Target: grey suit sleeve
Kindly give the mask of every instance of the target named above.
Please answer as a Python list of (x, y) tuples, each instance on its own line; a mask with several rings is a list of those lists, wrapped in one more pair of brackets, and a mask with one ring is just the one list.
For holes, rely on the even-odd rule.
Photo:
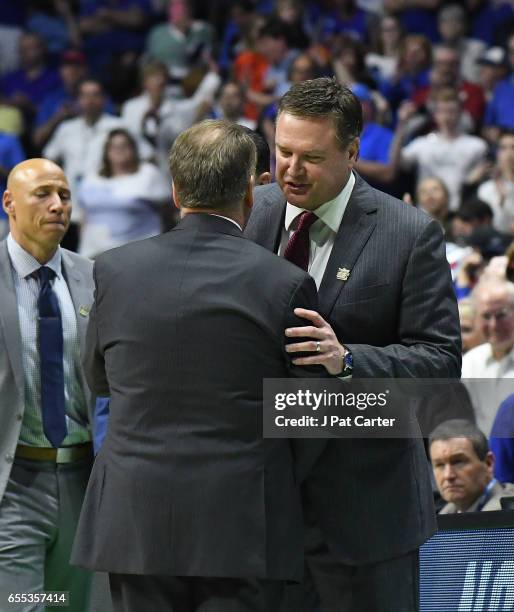
[(95, 285), (95, 299), (89, 317), (89, 321), (86, 336), (86, 345), (83, 363), (86, 379), (91, 390), (96, 394), (100, 396), (109, 396), (110, 392), (105, 369), (104, 356), (99, 344), (98, 333), (98, 307), (100, 291), (97, 276), (97, 263), (93, 270), (93, 274)]
[(436, 221), (430, 221), (417, 237), (407, 264), (402, 285), (401, 301), (398, 311), (398, 330), (399, 342), (385, 347), (379, 347), (363, 344), (346, 344), (343, 337), (339, 339), (352, 352), (354, 364), (353, 375), (357, 377), (421, 377), (438, 377), (443, 378), (460, 377), (461, 361), (460, 329), (456, 300), (446, 259), (442, 232)]

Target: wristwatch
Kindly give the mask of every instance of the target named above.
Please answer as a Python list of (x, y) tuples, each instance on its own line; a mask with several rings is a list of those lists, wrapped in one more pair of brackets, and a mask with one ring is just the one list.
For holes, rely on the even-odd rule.
[(342, 364), (343, 368), (340, 376), (351, 376), (353, 372), (353, 356), (351, 352), (343, 345), (344, 352), (342, 358)]

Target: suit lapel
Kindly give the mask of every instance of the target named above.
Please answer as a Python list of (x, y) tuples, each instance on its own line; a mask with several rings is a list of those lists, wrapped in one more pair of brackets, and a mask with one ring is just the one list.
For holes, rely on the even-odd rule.
[(83, 277), (77, 269), (71, 257), (63, 249), (62, 253), (63, 273), (66, 279), (76, 314), (77, 329), (79, 338), (81, 353), (83, 356), (85, 348), (85, 340), (89, 310), (91, 306), (91, 300), (90, 293)]
[(336, 278), (340, 269), (346, 269), (350, 276), (359, 256), (374, 230), (376, 225), (376, 213), (377, 207), (373, 190), (356, 174), (356, 182), (341, 223), (319, 290), (319, 299), (322, 312), (326, 317), (330, 314), (337, 298), (344, 289), (346, 281)]
[(24, 397), (24, 380), (22, 354), (22, 342), (20, 329), (16, 296), (16, 292), (13, 281), (11, 264), (7, 249), (7, 242), (4, 240), (0, 245), (0, 319), (3, 329), (7, 353), (11, 364), (16, 384), (22, 397)]
[(264, 198), (262, 206), (254, 211), (259, 217), (254, 220), (255, 224), (245, 232), (248, 237), (270, 251), (277, 253), (280, 245), (285, 216), (286, 204), (283, 194), (278, 185), (274, 183), (270, 194)]

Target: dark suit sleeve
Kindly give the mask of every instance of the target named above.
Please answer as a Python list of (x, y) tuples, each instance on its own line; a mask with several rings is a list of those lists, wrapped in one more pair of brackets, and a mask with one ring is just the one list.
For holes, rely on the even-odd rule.
[(446, 258), (442, 232), (437, 222), (431, 220), (417, 236), (405, 270), (398, 313), (398, 343), (383, 347), (379, 347), (363, 344), (346, 344), (343, 337), (339, 339), (352, 352), (354, 364), (353, 375), (357, 377), (418, 377), (422, 378), (433, 377), (447, 378), (460, 377), (461, 363), (460, 333), (458, 311), (449, 268)]
[(93, 274), (95, 285), (95, 299), (89, 317), (89, 321), (86, 336), (86, 345), (83, 363), (86, 378), (89, 386), (93, 393), (100, 396), (109, 396), (110, 392), (105, 369), (104, 355), (100, 348), (98, 337), (98, 310), (100, 299), (100, 290), (97, 275), (97, 262), (93, 270)]
[[(326, 446), (327, 440), (318, 438), (307, 439), (299, 438), (290, 440), (294, 461), (295, 480), (299, 483), (303, 482), (309, 473)], [(311, 277), (306, 275), (297, 287), (292, 296), (285, 315), (284, 331), (287, 327), (297, 327), (311, 324), (293, 314), (297, 307), (318, 311), (318, 297), (315, 282)], [(300, 378), (326, 378), (330, 376), (323, 366), (294, 366), (291, 362), (291, 358), (287, 352), (286, 357), (289, 366), (290, 376)], [(284, 336), (285, 343), (297, 342), (298, 338), (288, 338)]]
[[(316, 286), (314, 280), (306, 274), (304, 278), (298, 285), (292, 295), (285, 312), (283, 329), (294, 327), (311, 326), (310, 322), (295, 315), (293, 309), (300, 308), (312, 310), (319, 312), (318, 298)], [(322, 366), (295, 366), (292, 362), (292, 356), (284, 350), (290, 374), (291, 377), (305, 378), (314, 377), (319, 378), (328, 376), (326, 369)], [(284, 345), (302, 341), (302, 338), (295, 337), (295, 338), (288, 337), (284, 335)], [(312, 353), (295, 353), (294, 356), (297, 357), (310, 355)]]

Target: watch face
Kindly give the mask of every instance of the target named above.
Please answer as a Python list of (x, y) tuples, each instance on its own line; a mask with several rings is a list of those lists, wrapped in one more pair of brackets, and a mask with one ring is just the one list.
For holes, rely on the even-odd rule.
[(353, 358), (352, 353), (348, 351), (345, 355), (344, 357), (344, 361), (345, 369), (352, 369), (353, 367)]

